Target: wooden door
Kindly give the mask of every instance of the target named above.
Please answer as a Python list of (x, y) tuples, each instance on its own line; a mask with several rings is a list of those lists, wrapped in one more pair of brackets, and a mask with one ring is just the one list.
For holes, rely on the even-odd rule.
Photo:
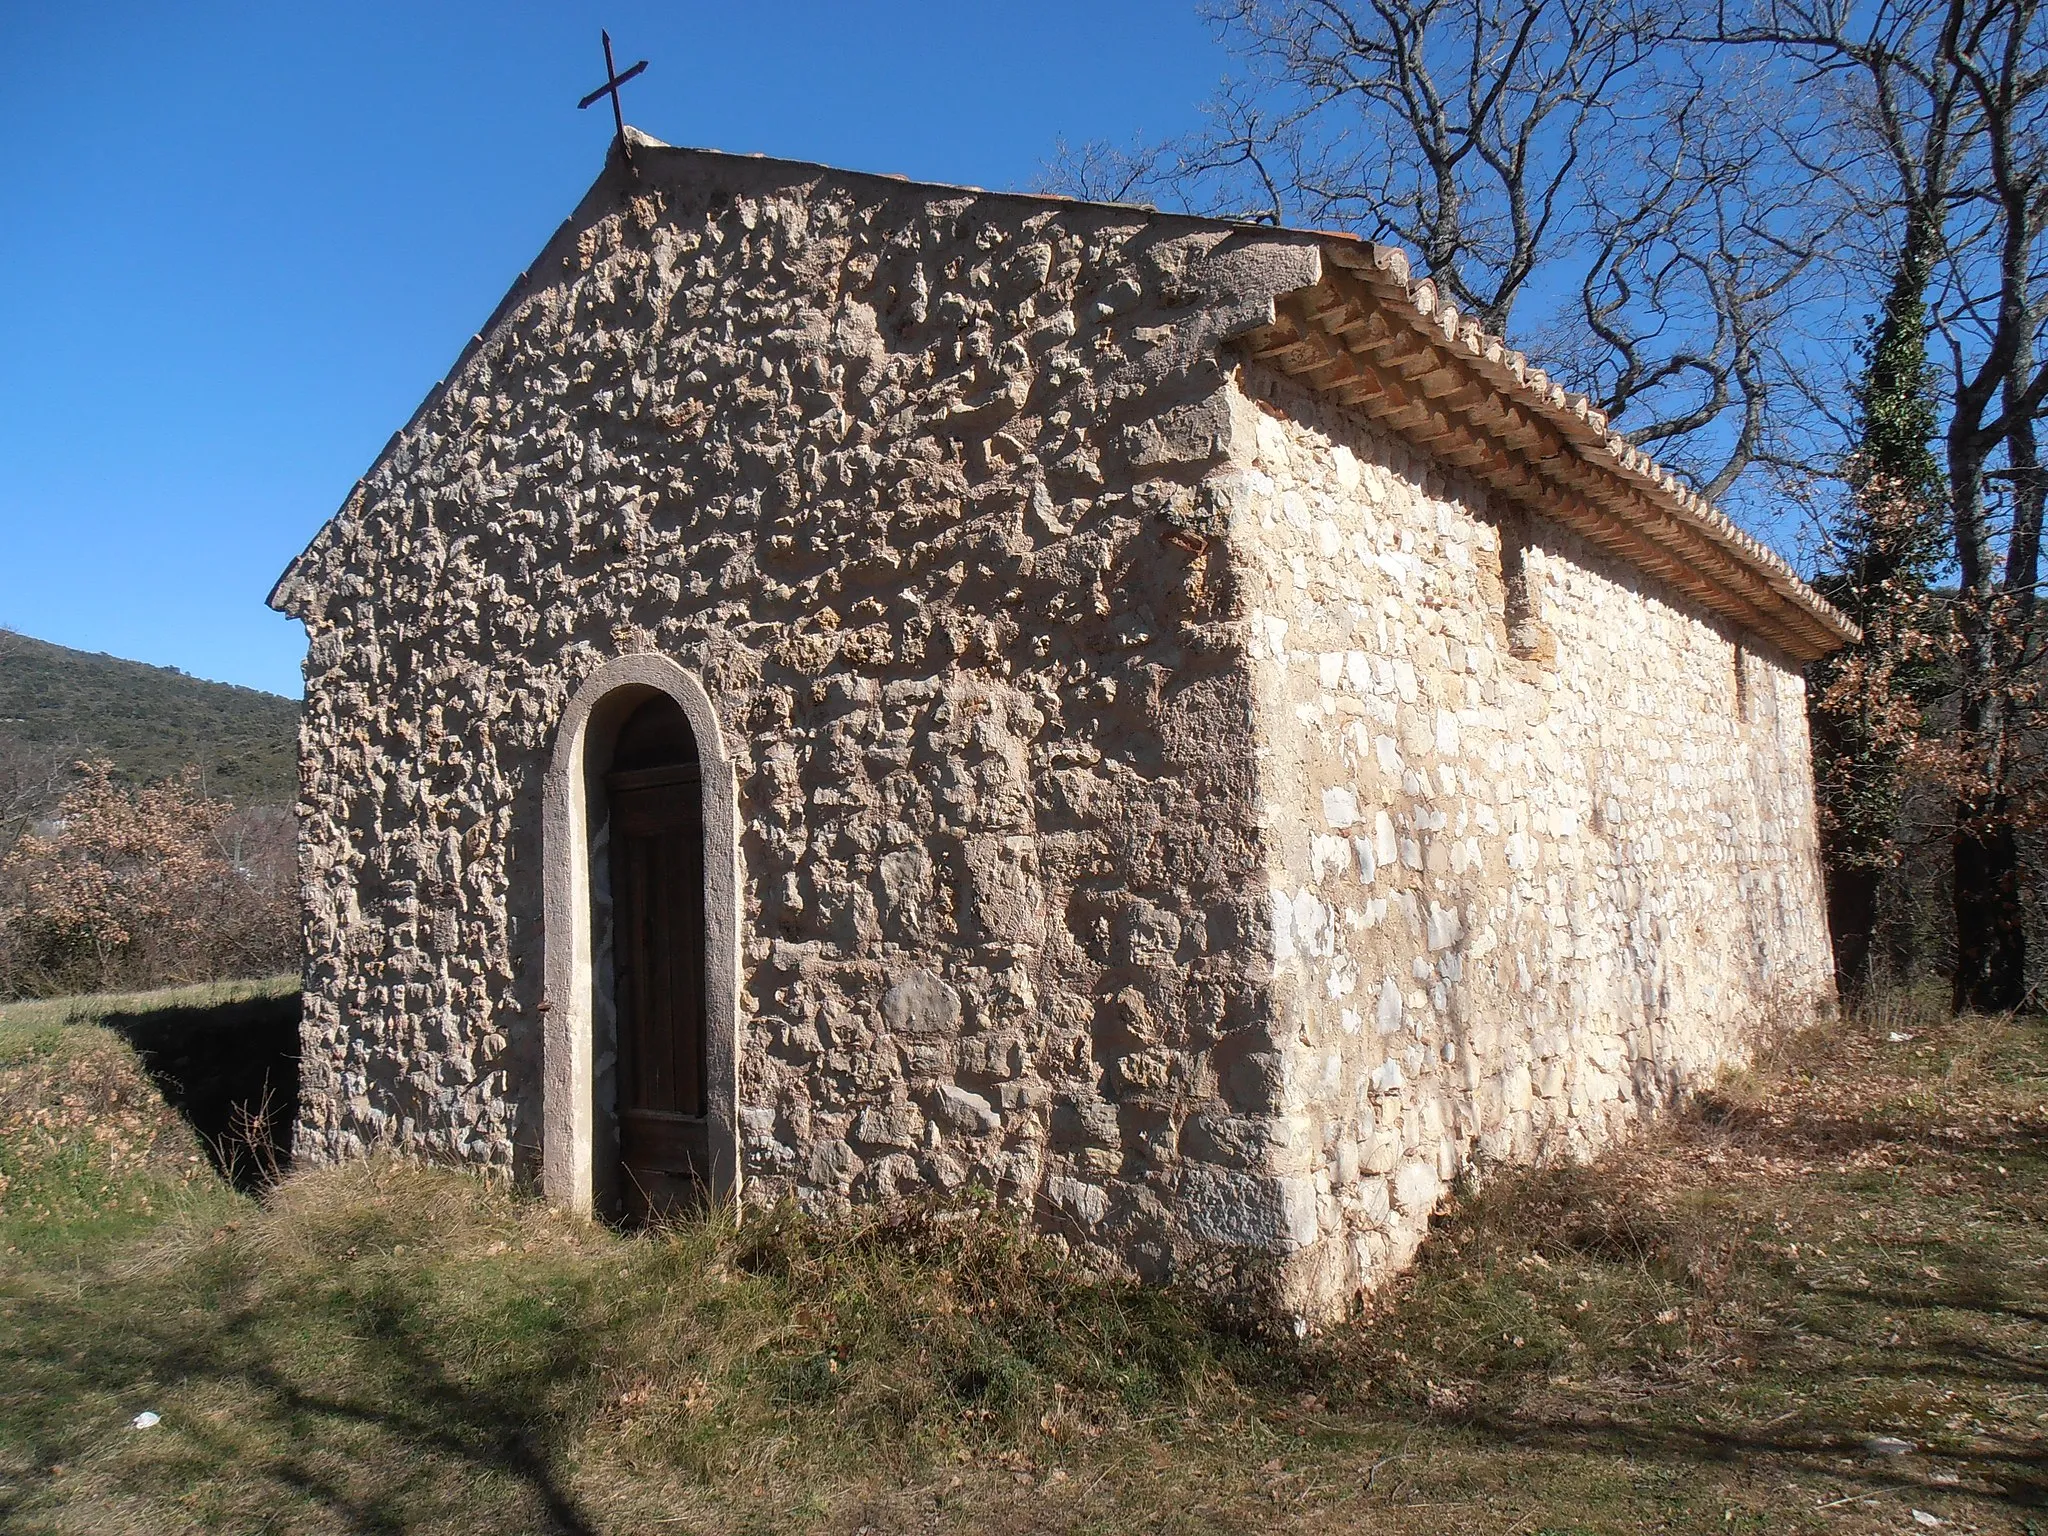
[(694, 762), (617, 770), (607, 776), (610, 821), (622, 1207), (628, 1220), (643, 1221), (702, 1203), (711, 1171), (709, 1128), (706, 1119), (705, 941), (702, 814), (699, 773)]

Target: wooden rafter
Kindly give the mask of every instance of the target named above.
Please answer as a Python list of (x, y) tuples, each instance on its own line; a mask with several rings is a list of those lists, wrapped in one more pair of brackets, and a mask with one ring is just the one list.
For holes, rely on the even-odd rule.
[(1331, 245), (1323, 280), (1282, 300), (1272, 322), (1243, 341), (1251, 356), (1383, 426), (1512, 501), (1561, 524), (1721, 616), (1803, 660), (1823, 655), (1855, 636), (1856, 629), (1801, 582), (1782, 561), (1608, 432), (1605, 419), (1582, 399), (1566, 396), (1503, 343), (1438, 306), (1433, 287), (1409, 284), (1405, 262), (1380, 248), (1347, 241)]

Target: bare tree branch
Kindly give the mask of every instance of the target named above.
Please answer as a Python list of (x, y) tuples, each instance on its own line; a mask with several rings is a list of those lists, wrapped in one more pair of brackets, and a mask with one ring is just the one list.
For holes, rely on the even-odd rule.
[(1595, 398), (1630, 439), (1654, 449), (1716, 496), (1788, 449), (1775, 435), (1771, 402), (1810, 370), (1784, 335), (1790, 316), (1811, 314), (1830, 275), (1816, 258), (1851, 204), (1821, 142), (1796, 132), (1812, 115), (1783, 101), (1783, 84), (1724, 53), (1673, 46), (1683, 15), (1675, 0), (1214, 0), (1208, 13), (1250, 72), (1211, 104), (1207, 129), (1185, 142), (1116, 153), (1097, 146), (1062, 153), (1053, 174), (1066, 190), (1352, 231), (1408, 247), (1460, 310), (1542, 354), (1555, 375)]

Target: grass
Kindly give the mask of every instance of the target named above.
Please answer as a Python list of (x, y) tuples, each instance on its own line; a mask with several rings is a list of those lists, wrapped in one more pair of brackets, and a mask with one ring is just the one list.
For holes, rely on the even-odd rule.
[[(43, 1107), (58, 1116), (41, 1134), (78, 1152), (77, 1132), (97, 1114), (95, 1093), (122, 1094), (121, 1082), (131, 1064), (141, 1067), (155, 1093), (131, 1083), (121, 1117), (96, 1119), (91, 1134), (110, 1135), (110, 1126), (149, 1108), (167, 1126), (166, 1107), (190, 1127), (215, 1170), (240, 1188), (251, 1191), (274, 1179), (297, 1107), (298, 987), (296, 977), (284, 976), (186, 986), (145, 993), (18, 1001), (0, 1005), (0, 1072), (9, 1064), (44, 1059), (47, 1069), (11, 1075), (12, 1092), (0, 1091), (0, 1104), (17, 1100), (31, 1109), (39, 1088), (55, 1088), (54, 1103)], [(135, 1062), (104, 1050), (110, 1031), (133, 1048)], [(52, 1069), (72, 1076), (68, 1090), (46, 1075)], [(0, 1109), (0, 1132), (8, 1122)]]
[[(300, 982), (296, 976), (284, 975), (264, 978), (203, 983), (139, 993), (115, 993), (0, 1002), (0, 1061), (11, 1060), (31, 1047), (31, 1042), (47, 1040), (54, 1045), (64, 1038), (65, 1026), (101, 1023), (112, 1016), (156, 1014), (169, 1010), (209, 1010), (223, 1005), (261, 999), (282, 999), (296, 994)], [(71, 1042), (89, 1046), (99, 1043), (91, 1034), (70, 1035)]]
[(1361, 1321), (1299, 1343), (1237, 1334), (1188, 1298), (1080, 1281), (992, 1212), (961, 1204), (826, 1232), (784, 1215), (628, 1236), (553, 1216), (510, 1191), (455, 1173), (384, 1161), (293, 1176), (259, 1200), (223, 1182), (120, 1035), (90, 1019), (138, 1016), (136, 1001), (0, 1019), (0, 1526), (21, 1531), (1491, 1531), (1526, 1536), (1615, 1531), (2048, 1531), (2047, 1030), (2037, 1020), (1947, 1020), (1895, 998), (1850, 1024), (1794, 1040), (1756, 1072), (1593, 1166), (1502, 1179), (1447, 1214), (1415, 1272)]

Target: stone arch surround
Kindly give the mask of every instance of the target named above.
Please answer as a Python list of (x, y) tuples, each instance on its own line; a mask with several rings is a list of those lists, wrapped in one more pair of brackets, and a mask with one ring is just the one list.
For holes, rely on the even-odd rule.
[(545, 1006), (543, 1032), (542, 1191), (551, 1204), (580, 1213), (592, 1212), (596, 1187), (594, 1089), (596, 989), (590, 812), (616, 732), (630, 713), (652, 693), (664, 693), (680, 706), (696, 739), (702, 788), (705, 853), (706, 1108), (718, 1161), (713, 1170), (713, 1196), (728, 1200), (738, 1193), (737, 1119), (738, 921), (740, 884), (736, 776), (710, 696), (696, 676), (665, 656), (649, 653), (620, 657), (607, 662), (575, 689), (557, 729), (543, 794)]

